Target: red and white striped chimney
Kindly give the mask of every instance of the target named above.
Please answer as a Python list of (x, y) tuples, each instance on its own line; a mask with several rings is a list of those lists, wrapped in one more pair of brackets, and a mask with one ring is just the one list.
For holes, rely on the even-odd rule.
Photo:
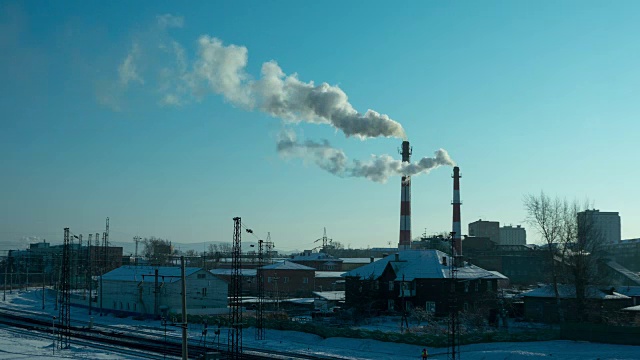
[[(402, 176), (401, 183), (401, 197), (400, 220), (400, 231), (398, 247), (399, 250), (407, 250), (411, 249), (411, 176)], [(401, 152), (403, 162), (410, 162), (410, 157), (412, 153), (412, 149), (408, 141), (403, 141)]]
[(461, 229), (461, 218), (460, 207), (461, 203), (460, 198), (460, 177), (459, 166), (454, 166), (452, 178), (454, 179), (453, 188), (453, 199), (452, 203), (453, 207), (453, 212), (452, 233), (454, 245), (455, 256), (459, 256), (461, 260), (462, 252)]

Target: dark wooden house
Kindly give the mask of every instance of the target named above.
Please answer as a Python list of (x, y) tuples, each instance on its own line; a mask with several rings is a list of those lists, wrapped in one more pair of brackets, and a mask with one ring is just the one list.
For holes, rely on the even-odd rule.
[(498, 273), (493, 273), (468, 263), (456, 267), (457, 275), (455, 281), (450, 278), (452, 259), (449, 255), (437, 250), (404, 250), (345, 273), (346, 285), (345, 291), (346, 301), (345, 306), (370, 314), (408, 310), (414, 307), (420, 307), (439, 316), (448, 314), (454, 295), (460, 311), (489, 311), (497, 307), (497, 280), (506, 278)]

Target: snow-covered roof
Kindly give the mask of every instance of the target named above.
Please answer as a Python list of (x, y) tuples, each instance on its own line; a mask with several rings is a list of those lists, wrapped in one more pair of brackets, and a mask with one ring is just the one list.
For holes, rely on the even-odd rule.
[[(411, 281), (415, 279), (440, 279), (449, 278), (450, 267), (452, 263), (452, 259), (449, 255), (437, 250), (404, 250), (391, 255), (387, 256), (380, 260), (362, 266), (348, 272), (343, 275), (345, 277), (357, 277), (361, 279), (365, 279), (370, 277), (377, 278), (381, 275), (389, 263), (395, 271), (397, 281)], [(500, 279), (505, 277), (503, 275), (499, 276), (477, 266), (465, 264), (465, 266), (457, 268), (457, 278), (470, 280), (475, 279)], [(442, 264), (443, 257), (447, 258), (447, 265)], [(397, 256), (399, 261), (395, 261)]]
[(629, 307), (621, 309), (622, 311), (635, 312), (640, 312), (640, 305), (636, 305), (636, 306)]
[[(343, 264), (366, 264), (371, 262), (371, 259), (369, 258), (341, 258), (341, 259), (343, 262)], [(374, 258), (374, 261), (380, 260), (382, 258)]]
[(296, 255), (290, 260), (295, 261), (334, 261), (341, 262), (341, 260), (334, 257), (328, 254), (324, 253), (307, 253), (309, 254)]
[(620, 264), (614, 261), (608, 261), (607, 264), (610, 268), (625, 277), (629, 280), (632, 281), (637, 284), (640, 285), (640, 276), (626, 268)]
[(345, 291), (324, 291), (322, 292), (313, 292), (314, 296), (319, 297), (326, 300), (333, 301), (344, 301), (345, 299)]
[[(213, 270), (209, 270), (213, 275), (232, 276), (233, 274), (233, 269), (211, 269)], [(241, 276), (245, 276), (254, 277), (258, 274), (256, 269), (241, 269)]]
[(488, 271), (491, 273), (495, 275), (497, 277), (495, 278), (502, 279), (508, 279), (508, 277), (497, 271)]
[[(610, 292), (603, 290), (596, 286), (588, 286), (585, 292), (586, 297), (590, 299), (601, 299), (605, 300), (620, 299), (629, 299), (628, 296), (615, 292)], [(546, 285), (522, 294), (523, 297), (538, 298), (555, 298), (555, 292), (552, 285)], [(565, 299), (576, 297), (575, 285), (559, 284), (558, 289), (559, 297)]]
[(618, 287), (615, 287), (615, 291), (621, 294), (632, 297), (639, 297), (640, 295), (640, 286), (622, 286)]
[[(181, 274), (181, 267), (164, 267), (142, 266), (126, 265), (128, 266), (122, 266), (103, 275), (103, 280), (124, 281), (134, 281), (155, 282), (155, 270), (158, 269), (159, 282), (175, 282), (180, 280)], [(195, 267), (185, 267), (185, 276), (187, 277), (202, 269)]]
[(269, 265), (262, 267), (262, 269), (269, 270), (275, 270), (273, 269), (282, 270), (315, 270), (314, 268), (299, 264), (290, 261), (284, 260), (285, 261)]
[(315, 274), (315, 278), (339, 278), (346, 272), (340, 271), (316, 271)]

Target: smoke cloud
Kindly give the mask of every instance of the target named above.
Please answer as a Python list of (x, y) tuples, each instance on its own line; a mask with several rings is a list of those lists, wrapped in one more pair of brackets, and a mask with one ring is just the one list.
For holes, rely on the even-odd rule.
[[(109, 96), (99, 96), (101, 102), (115, 110), (120, 110), (119, 100), (126, 98), (122, 93), (130, 87), (143, 88), (153, 87), (153, 93), (159, 95), (159, 104), (163, 106), (180, 106), (195, 101), (199, 101), (209, 94), (216, 94), (232, 105), (251, 111), (256, 110), (280, 119), (287, 124), (307, 123), (328, 125), (340, 131), (347, 137), (354, 137), (362, 140), (380, 137), (392, 137), (406, 139), (406, 134), (401, 124), (386, 115), (370, 109), (363, 113), (357, 111), (349, 101), (347, 94), (338, 86), (326, 83), (304, 82), (295, 74), (286, 74), (276, 61), (269, 61), (262, 64), (259, 78), (255, 78), (247, 72), (248, 50), (245, 46), (223, 44), (223, 40), (207, 35), (200, 36), (197, 41), (197, 51), (191, 60), (183, 46), (169, 36), (169, 30), (183, 27), (184, 21), (182, 17), (165, 14), (156, 17), (156, 22), (150, 31), (136, 38), (128, 53), (118, 67), (118, 83), (108, 89)], [(295, 132), (286, 129), (278, 137), (276, 147), (278, 154), (285, 158), (301, 158), (318, 166), (328, 172), (341, 177), (359, 177), (382, 183), (392, 176), (423, 174), (439, 166), (455, 164), (444, 149), (437, 150), (434, 157), (425, 157), (409, 165), (388, 155), (372, 155), (368, 161), (349, 160), (343, 151), (332, 147), (328, 141), (298, 141)]]
[[(161, 43), (146, 52), (154, 53), (148, 64), (168, 55), (174, 57), (170, 65), (147, 66), (147, 72), (155, 72), (160, 84), (157, 90), (161, 95), (160, 103), (164, 105), (181, 105), (192, 99), (200, 99), (209, 92), (223, 96), (226, 101), (248, 110), (258, 110), (291, 123), (303, 122), (330, 125), (341, 131), (348, 137), (356, 137), (362, 139), (378, 137), (389, 137), (406, 138), (406, 134), (400, 123), (392, 119), (387, 115), (371, 110), (361, 113), (354, 109), (345, 92), (337, 86), (321, 83), (317, 85), (312, 81), (306, 82), (299, 80), (296, 74), (287, 75), (274, 60), (263, 64), (260, 77), (256, 79), (246, 72), (248, 61), (248, 50), (245, 46), (225, 45), (219, 38), (203, 35), (198, 40), (198, 50), (194, 61), (188, 63), (184, 49), (180, 44), (172, 40), (157, 36)], [(119, 66), (119, 76), (121, 85), (126, 88), (130, 83), (144, 84), (142, 65), (144, 55), (138, 40)], [(161, 30), (182, 25), (181, 18), (172, 18), (168, 14), (158, 18), (157, 28)]]
[(435, 152), (434, 157), (424, 157), (414, 163), (408, 163), (395, 159), (388, 155), (373, 155), (369, 161), (349, 160), (343, 151), (332, 147), (326, 139), (321, 142), (307, 140), (303, 142), (298, 141), (294, 131), (282, 131), (279, 136), (276, 147), (279, 154), (286, 158), (296, 157), (314, 163), (321, 168), (335, 175), (343, 177), (357, 177), (369, 179), (375, 182), (384, 183), (392, 176), (405, 175), (413, 176), (427, 173), (440, 166), (455, 166), (454, 162), (445, 149), (440, 149)]

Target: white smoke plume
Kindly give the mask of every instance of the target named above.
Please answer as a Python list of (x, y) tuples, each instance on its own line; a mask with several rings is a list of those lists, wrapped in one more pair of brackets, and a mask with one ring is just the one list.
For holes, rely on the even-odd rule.
[[(166, 54), (175, 57), (171, 63), (158, 66), (146, 66), (148, 72), (153, 72), (159, 83), (157, 91), (161, 94), (160, 102), (164, 105), (181, 105), (192, 99), (202, 98), (208, 91), (222, 96), (229, 102), (248, 110), (256, 109), (288, 122), (304, 122), (330, 125), (341, 131), (348, 137), (355, 137), (363, 139), (377, 137), (388, 137), (407, 138), (402, 125), (388, 116), (372, 110), (360, 113), (353, 108), (345, 92), (337, 86), (322, 83), (317, 85), (313, 82), (304, 82), (298, 79), (297, 74), (286, 75), (274, 60), (262, 64), (261, 77), (256, 79), (246, 72), (248, 61), (248, 50), (245, 46), (226, 45), (219, 39), (204, 34), (198, 40), (198, 52), (193, 61), (188, 63), (183, 46), (172, 40), (157, 36), (161, 44), (149, 48), (147, 52), (153, 58), (146, 58), (140, 45), (141, 41), (136, 42), (119, 67), (121, 85), (126, 86), (132, 82), (144, 85), (142, 70), (145, 66), (137, 64), (157, 62), (160, 57), (166, 61)], [(175, 26), (182, 23), (165, 15), (158, 18), (157, 28), (163, 30), (171, 24)]]
[(395, 159), (388, 155), (372, 156), (371, 160), (365, 161), (353, 160), (349, 163), (348, 159), (343, 151), (332, 147), (326, 139), (321, 142), (309, 141), (299, 142), (293, 131), (282, 131), (279, 136), (277, 143), (277, 152), (284, 157), (297, 157), (314, 163), (323, 169), (335, 175), (343, 177), (360, 177), (384, 184), (391, 176), (404, 175), (414, 176), (427, 173), (440, 166), (455, 166), (454, 162), (450, 157), (446, 150), (442, 149), (437, 150), (434, 157), (424, 157), (413, 163), (408, 163)]
[[(206, 35), (200, 36), (197, 41), (197, 51), (191, 60), (182, 45), (169, 36), (169, 30), (184, 26), (183, 18), (167, 14), (157, 17), (152, 30), (137, 37), (118, 69), (119, 80), (115, 87), (109, 87), (108, 97), (102, 96), (101, 102), (115, 110), (121, 110), (119, 101), (126, 98), (123, 93), (131, 86), (150, 88), (159, 96), (159, 104), (163, 106), (179, 106), (202, 99), (210, 93), (222, 96), (227, 102), (247, 110), (258, 110), (280, 119), (285, 123), (294, 124), (301, 122), (330, 125), (348, 137), (363, 139), (381, 137), (393, 137), (406, 139), (406, 133), (401, 124), (388, 116), (369, 109), (363, 113), (357, 111), (348, 100), (348, 96), (340, 87), (327, 84), (301, 81), (296, 73), (286, 74), (274, 60), (262, 64), (260, 76), (255, 78), (247, 72), (248, 59), (248, 48), (237, 45), (225, 45), (220, 39)], [(282, 131), (277, 141), (277, 152), (284, 157), (302, 158), (337, 176), (346, 177), (360, 177), (383, 183), (391, 176), (427, 173), (436, 167), (455, 164), (444, 149), (437, 150), (434, 157), (426, 157), (410, 164), (394, 159), (390, 155), (372, 156), (369, 161), (349, 160), (343, 151), (332, 147), (326, 139), (320, 142), (309, 140), (300, 143), (293, 131)]]

